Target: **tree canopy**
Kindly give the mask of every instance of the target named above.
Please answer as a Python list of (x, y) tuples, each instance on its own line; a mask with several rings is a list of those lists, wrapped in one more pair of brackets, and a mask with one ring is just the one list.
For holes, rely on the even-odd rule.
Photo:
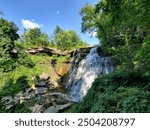
[(27, 65), (31, 66), (32, 62), (31, 63), (29, 58), (28, 60), (28, 56), (25, 53), (20, 50), (21, 51), (16, 51), (15, 41), (19, 38), (19, 36), (17, 32), (19, 30), (17, 26), (12, 22), (10, 22), (2, 18), (0, 20), (0, 70), (7, 72), (8, 71), (14, 70), (17, 66), (22, 65), (29, 66)]
[(69, 50), (75, 48), (86, 46), (87, 46), (87, 43), (82, 41), (80, 37), (79, 38), (79, 34), (78, 36), (75, 31), (71, 30), (68, 31), (66, 30), (61, 29), (59, 26), (56, 26), (56, 29), (54, 31), (53, 36), (51, 40), (52, 41), (50, 42), (58, 48), (64, 50)]
[(97, 31), (97, 36), (101, 42), (102, 47), (105, 51), (106, 52), (112, 55), (117, 59), (118, 63), (124, 67), (126, 71), (131, 72), (141, 73), (145, 75), (146, 74), (150, 75), (146, 70), (145, 72), (145, 65), (147, 69), (150, 70), (150, 65), (147, 65), (150, 63), (149, 58), (150, 60), (150, 54), (148, 53), (150, 50), (150, 44), (149, 40), (150, 34), (149, 35), (150, 29), (150, 22), (149, 24), (150, 19), (149, 15), (150, 9), (150, 4), (148, 0), (139, 0), (135, 1), (133, 0), (129, 1), (123, 0), (104, 0), (100, 1), (94, 6), (87, 4), (82, 8), (80, 13), (82, 17), (82, 31), (85, 32)]
[(43, 46), (47, 46), (49, 43), (49, 38), (47, 34), (42, 32), (41, 31), (39, 28), (33, 28), (35, 29), (30, 29), (28, 30), (24, 29), (24, 33), (22, 34), (21, 39), (22, 42), (21, 43), (25, 44), (23, 45), (32, 46), (36, 46), (40, 45)]
[(9, 22), (6, 20), (2, 18), (0, 20), (0, 68), (3, 68), (4, 70), (8, 70), (12, 68), (13, 66), (14, 60), (12, 59), (16, 57), (16, 54), (12, 51), (14, 48), (15, 47), (14, 43), (15, 39), (16, 41), (19, 37), (18, 33), (17, 35), (18, 28), (13, 22)]

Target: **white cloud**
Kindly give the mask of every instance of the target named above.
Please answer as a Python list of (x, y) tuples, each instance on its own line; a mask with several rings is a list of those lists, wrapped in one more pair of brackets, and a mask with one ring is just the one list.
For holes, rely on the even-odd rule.
[(60, 13), (59, 9), (56, 13), (58, 16)]
[(22, 23), (24, 28), (28, 29), (39, 28), (42, 26), (37, 23), (33, 22), (35, 20), (26, 20), (22, 19)]
[(97, 32), (91, 32), (89, 35), (93, 37), (96, 37), (97, 36)]

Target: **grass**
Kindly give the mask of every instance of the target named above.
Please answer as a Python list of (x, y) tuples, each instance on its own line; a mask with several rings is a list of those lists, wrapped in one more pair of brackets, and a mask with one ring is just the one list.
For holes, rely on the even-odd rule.
[[(51, 74), (53, 73), (52, 67), (50, 67), (51, 63), (51, 59), (56, 59), (56, 66), (60, 66), (62, 62), (63, 62), (69, 59), (69, 55), (67, 56), (61, 56), (59, 57), (54, 55), (52, 56), (51, 57), (46, 54), (39, 54), (33, 55), (29, 54), (28, 57), (34, 65), (33, 67), (27, 67), (23, 65), (18, 66), (15, 70), (8, 72), (4, 72), (0, 71), (0, 98), (4, 96), (13, 95), (14, 95), (19, 92), (24, 90), (29, 87), (31, 87), (33, 83), (32, 78), (32, 77), (41, 75), (43, 72)], [(0, 112), (31, 112), (25, 106), (25, 104), (20, 104), (16, 105), (12, 108), (8, 110), (3, 109), (3, 106), (0, 102)]]
[(26, 67), (22, 65), (17, 67), (16, 69), (10, 72), (0, 72), (0, 97), (5, 96), (10, 94), (14, 94), (20, 91), (25, 89), (26, 88), (31, 86), (32, 84), (32, 77), (37, 76), (38, 76), (44, 72), (47, 73), (51, 73), (50, 64), (51, 59), (56, 59), (57, 61), (57, 62), (56, 66), (60, 66), (62, 62), (63, 62), (69, 59), (69, 55), (65, 56), (61, 56), (59, 57), (54, 55), (52, 56), (51, 57), (45, 54), (38, 54), (36, 55), (29, 55), (29, 57), (33, 63), (35, 65), (32, 68)]
[[(0, 96), (5, 96), (9, 94), (14, 94), (26, 88), (31, 86), (32, 84), (32, 77), (35, 76), (39, 75), (43, 72), (50, 73), (49, 66), (48, 67), (48, 62), (50, 62), (50, 57), (46, 55), (31, 55), (29, 56), (32, 61), (35, 65), (35, 66), (31, 68), (27, 67), (26, 67), (22, 65), (18, 67), (14, 70), (10, 72), (0, 72)], [(41, 64), (44, 63), (46, 64)]]
[(60, 67), (62, 63), (66, 61), (70, 61), (70, 55), (60, 56), (59, 57), (55, 55), (53, 55), (53, 59), (56, 59), (56, 67)]

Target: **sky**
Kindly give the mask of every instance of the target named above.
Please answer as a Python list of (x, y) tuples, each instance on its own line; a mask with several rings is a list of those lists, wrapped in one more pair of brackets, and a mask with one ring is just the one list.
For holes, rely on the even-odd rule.
[(51, 36), (54, 30), (57, 25), (59, 26), (63, 29), (69, 30), (73, 30), (78, 34), (79, 34), (83, 41), (87, 41), (90, 45), (99, 44), (98, 39), (93, 36), (91, 39), (91, 36), (87, 33), (85, 34), (81, 33), (81, 23), (82, 21), (81, 17), (79, 13), (82, 7), (87, 3), (94, 5), (99, 1), (97, 0), (0, 0), (0, 10), (4, 11), (4, 16), (0, 16), (10, 21), (13, 21), (19, 28), (19, 34), (23, 33), (24, 28), (35, 28), (35, 27), (39, 28), (44, 32)]

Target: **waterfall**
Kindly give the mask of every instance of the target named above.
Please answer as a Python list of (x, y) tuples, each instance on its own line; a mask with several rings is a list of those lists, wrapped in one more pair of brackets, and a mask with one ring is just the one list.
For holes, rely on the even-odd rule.
[(97, 52), (97, 48), (92, 48), (90, 51), (90, 52), (85, 58), (80, 61), (78, 67), (73, 69), (72, 72), (69, 76), (72, 81), (72, 83), (70, 87), (71, 88), (70, 95), (70, 100), (74, 102), (77, 102), (82, 101), (83, 97), (87, 94), (87, 92), (92, 85), (93, 82), (98, 76), (111, 73), (114, 69), (114, 68), (109, 58), (104, 56), (99, 56)]

